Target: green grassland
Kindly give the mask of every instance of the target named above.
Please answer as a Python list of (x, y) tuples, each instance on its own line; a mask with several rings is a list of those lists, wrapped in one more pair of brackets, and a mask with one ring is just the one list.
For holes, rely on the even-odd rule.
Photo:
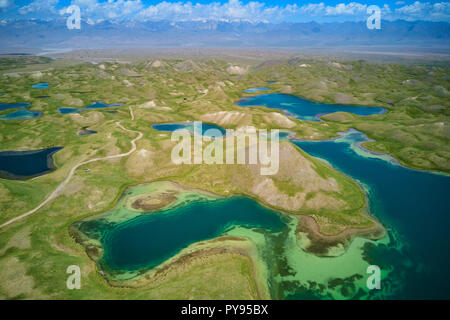
[[(275, 91), (295, 94), (314, 101), (330, 103), (352, 104), (384, 107), (389, 111), (385, 114), (364, 117), (343, 113), (328, 114), (322, 117), (328, 126), (327, 130), (323, 130), (324, 124), (309, 124), (305, 130), (317, 129), (322, 134), (313, 139), (328, 138), (336, 128), (343, 130), (352, 127), (365, 133), (376, 141), (363, 144), (369, 150), (390, 154), (405, 166), (419, 169), (446, 172), (450, 172), (450, 129), (449, 125), (450, 109), (450, 87), (448, 66), (441, 66), (415, 64), (411, 65), (370, 63), (366, 61), (340, 61), (302, 59), (298, 58), (273, 66), (261, 68), (250, 76), (255, 84), (262, 79), (279, 80), (269, 86)], [(302, 137), (308, 131), (300, 131)]]
[[(8, 66), (0, 77), (0, 91), (8, 94), (0, 96), (0, 103), (31, 102), (30, 110), (42, 111), (44, 116), (30, 120), (0, 121), (0, 150), (26, 150), (60, 146), (65, 147), (54, 155), (57, 171), (28, 181), (0, 180), (0, 224), (35, 207), (63, 181), (73, 166), (81, 161), (127, 152), (136, 134), (124, 131), (115, 124), (118, 120), (125, 128), (142, 132), (144, 137), (137, 142), (137, 151), (127, 157), (91, 163), (78, 169), (60, 195), (37, 212), (0, 230), (0, 298), (92, 298), (116, 299), (121, 298), (257, 298), (253, 276), (254, 261), (244, 254), (208, 255), (206, 264), (188, 263), (175, 269), (160, 285), (141, 288), (113, 287), (97, 272), (95, 263), (88, 258), (83, 247), (75, 242), (68, 231), (71, 224), (84, 218), (101, 213), (113, 207), (121, 193), (127, 186), (159, 180), (169, 180), (222, 195), (245, 194), (270, 207), (291, 214), (315, 215), (323, 234), (336, 234), (348, 227), (367, 228), (374, 222), (365, 215), (366, 200), (363, 192), (354, 181), (287, 142), (281, 158), (299, 160), (282, 162), (279, 174), (271, 177), (272, 191), (287, 199), (304, 194), (305, 200), (292, 207), (272, 200), (266, 194), (255, 191), (254, 187), (263, 182), (258, 169), (250, 166), (188, 165), (176, 166), (170, 160), (170, 153), (174, 145), (169, 134), (153, 130), (150, 124), (205, 119), (229, 129), (249, 125), (261, 128), (286, 128), (306, 139), (328, 139), (351, 127), (361, 130), (374, 140), (365, 144), (368, 149), (390, 154), (404, 165), (416, 168), (446, 172), (450, 171), (448, 76), (448, 68), (444, 66), (374, 64), (363, 61), (335, 61), (313, 58), (284, 60), (273, 63), (251, 63), (239, 65), (244, 71), (239, 74), (229, 73), (229, 67), (236, 65), (224, 60), (204, 59), (139, 60), (129, 64), (106, 62), (99, 65), (67, 62), (68, 66), (47, 66), (39, 71), (10, 74), (11, 61), (0, 62)], [(295, 94), (316, 101), (386, 107), (389, 111), (384, 115), (361, 117), (345, 113), (336, 113), (321, 117), (324, 121), (314, 122), (288, 118), (292, 122), (280, 122), (273, 117), (273, 109), (240, 107), (234, 104), (248, 87), (269, 87), (272, 91)], [(125, 104), (120, 107), (87, 111), (80, 114), (58, 114), (57, 107), (84, 107), (95, 101)], [(66, 290), (67, 265), (79, 265), (83, 271), (82, 290)], [(308, 176), (314, 182), (321, 181), (324, 186), (314, 191), (302, 176), (293, 177), (288, 173), (296, 166), (309, 166)], [(50, 89), (32, 89), (31, 85), (38, 82), (49, 82)], [(97, 130), (97, 134), (82, 136), (76, 134), (82, 128)], [(321, 200), (321, 206), (305, 204), (316, 197)], [(330, 178), (337, 182), (335, 189), (325, 187)], [(217, 281), (231, 284), (217, 291)], [(134, 111), (135, 121), (130, 119), (129, 106)], [(0, 115), (13, 111), (5, 109)], [(266, 80), (276, 80), (268, 85)]]

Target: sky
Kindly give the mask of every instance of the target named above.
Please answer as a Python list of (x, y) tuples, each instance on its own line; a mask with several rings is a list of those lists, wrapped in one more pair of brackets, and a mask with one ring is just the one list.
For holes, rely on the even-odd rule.
[(411, 21), (417, 20), (450, 22), (450, 2), (431, 0), (420, 1), (396, 0), (358, 0), (345, 2), (341, 0), (322, 1), (318, 0), (304, 0), (300, 1), (290, 0), (257, 0), (251, 1), (239, 0), (211, 1), (203, 0), (181, 1), (127, 0), (0, 0), (0, 20), (11, 19), (42, 19), (49, 20), (68, 16), (66, 10), (69, 5), (77, 5), (80, 9), (82, 19), (92, 24), (107, 20), (155, 21), (162, 20), (178, 21), (201, 20), (240, 20), (254, 22), (280, 23), (285, 22), (305, 22), (312, 21), (323, 22), (346, 21), (359, 21), (366, 20), (368, 16), (367, 7), (374, 4), (381, 8), (381, 19), (392, 20), (401, 19)]

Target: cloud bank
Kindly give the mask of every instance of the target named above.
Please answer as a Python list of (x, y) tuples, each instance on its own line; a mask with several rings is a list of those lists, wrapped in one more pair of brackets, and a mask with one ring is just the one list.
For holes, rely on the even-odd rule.
[[(316, 3), (289, 4), (284, 6), (270, 5), (257, 1), (252, 1), (247, 3), (237, 0), (230, 0), (224, 3), (214, 2), (207, 4), (203, 4), (192, 2), (169, 2), (163, 1), (156, 4), (146, 5), (140, 0), (109, 0), (105, 2), (97, 0), (73, 0), (70, 4), (77, 5), (81, 8), (82, 19), (92, 22), (111, 20), (154, 21), (163, 20), (177, 21), (198, 20), (223, 20), (280, 23), (278, 22), (331, 21), (356, 21), (365, 20), (368, 16), (366, 11), (370, 3), (365, 4), (357, 2), (342, 3), (334, 5), (328, 5), (322, 2)], [(394, 4), (382, 6), (382, 19), (393, 20), (401, 19), (410, 21), (417, 20), (450, 22), (450, 2), (440, 2), (434, 3), (417, 1), (406, 5), (404, 1), (398, 1)], [(19, 18), (38, 18), (49, 19), (65, 14), (65, 9), (58, 0), (33, 0), (27, 5), (18, 8), (12, 5), (13, 0), (0, 0), (0, 15), (4, 18), (12, 17)], [(8, 7), (12, 7), (12, 11), (8, 11)]]

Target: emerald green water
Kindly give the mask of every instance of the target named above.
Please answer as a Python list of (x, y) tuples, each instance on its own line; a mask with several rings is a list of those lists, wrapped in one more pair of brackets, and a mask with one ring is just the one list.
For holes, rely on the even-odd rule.
[[(365, 289), (365, 271), (369, 263), (362, 258), (364, 244), (374, 242), (362, 239), (356, 239), (344, 254), (330, 258), (318, 257), (307, 253), (301, 249), (296, 233), (297, 220), (261, 206), (254, 200), (242, 197), (224, 198), (192, 198), (193, 194), (189, 195), (190, 201), (182, 201), (168, 209), (154, 213), (141, 215), (125, 206), (130, 198), (142, 192), (137, 189), (146, 187), (131, 187), (124, 195), (116, 207), (102, 216), (92, 220), (82, 222), (78, 228), (84, 234), (100, 243), (104, 249), (104, 253), (98, 265), (117, 279), (127, 279), (137, 275), (142, 271), (156, 266), (172, 257), (191, 244), (223, 235), (231, 235), (248, 238), (257, 246), (259, 254), (264, 262), (272, 298), (333, 298), (338, 299), (355, 297), (359, 288)], [(320, 284), (316, 291), (312, 288)], [(343, 282), (337, 286), (334, 282)]]

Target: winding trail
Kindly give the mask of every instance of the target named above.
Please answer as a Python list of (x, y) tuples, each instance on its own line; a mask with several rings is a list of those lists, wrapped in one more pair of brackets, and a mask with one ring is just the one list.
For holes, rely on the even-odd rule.
[[(71, 169), (68, 175), (64, 181), (60, 183), (54, 191), (41, 203), (35, 208), (0, 225), (0, 229), (8, 225), (24, 218), (35, 213), (36, 212), (56, 197), (64, 188), (71, 179), (75, 172), (77, 168), (83, 165), (98, 161), (119, 158), (128, 156), (136, 150), (136, 142), (143, 137), (143, 133), (139, 131), (131, 130), (127, 129), (121, 125), (119, 120), (119, 122), (114, 123), (118, 126), (123, 130), (129, 132), (138, 133), (138, 136), (131, 141), (132, 147), (128, 152), (120, 154), (107, 156), (106, 157), (96, 158), (78, 163)], [(131, 120), (134, 120), (134, 114), (130, 106), (129, 108), (131, 117)]]

